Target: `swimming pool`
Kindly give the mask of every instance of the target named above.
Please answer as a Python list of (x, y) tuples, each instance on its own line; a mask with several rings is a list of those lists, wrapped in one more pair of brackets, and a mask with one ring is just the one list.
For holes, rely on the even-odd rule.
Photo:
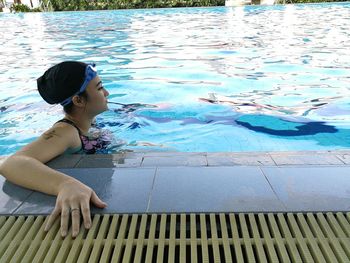
[(0, 14), (0, 112), (0, 155), (10, 154), (38, 136), (62, 116), (61, 106), (51, 106), (42, 101), (36, 90), (36, 78), (42, 74), (47, 67), (64, 60), (79, 60), (96, 63), (100, 75), (110, 93), (109, 101), (122, 103), (126, 105), (110, 104), (110, 110), (99, 116), (97, 122), (100, 127), (112, 131), (116, 138), (110, 151), (129, 150), (201, 152), (224, 151), (266, 151), (323, 150), (345, 149), (350, 147), (350, 2), (325, 4), (197, 8), (48, 13)]

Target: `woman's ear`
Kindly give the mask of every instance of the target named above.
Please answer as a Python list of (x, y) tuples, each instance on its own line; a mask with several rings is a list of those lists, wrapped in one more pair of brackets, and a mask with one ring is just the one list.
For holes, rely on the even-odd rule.
[(72, 101), (74, 105), (80, 107), (84, 107), (85, 105), (85, 99), (82, 97), (78, 95), (76, 95), (72, 97)]

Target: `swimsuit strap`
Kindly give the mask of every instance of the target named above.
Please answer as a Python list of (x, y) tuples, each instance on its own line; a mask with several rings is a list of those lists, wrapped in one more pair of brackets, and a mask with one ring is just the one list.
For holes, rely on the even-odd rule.
[(102, 149), (105, 149), (106, 147), (109, 143), (100, 138), (90, 138), (87, 136), (83, 135), (81, 131), (74, 122), (68, 119), (62, 119), (58, 121), (55, 123), (62, 122), (66, 123), (70, 125), (71, 125), (77, 129), (81, 142), (82, 147), (81, 149), (84, 153), (88, 154), (92, 154)]
[(79, 134), (79, 136), (81, 143), (82, 146), (81, 146), (83, 150), (85, 150), (85, 146), (83, 141), (82, 136), (84, 136), (81, 132), (81, 131), (74, 122), (68, 119), (62, 119), (56, 122), (57, 123), (61, 122), (69, 124), (76, 128)]
[(79, 134), (80, 137), (82, 135), (81, 131), (74, 122), (68, 119), (62, 119), (58, 121), (55, 123), (63, 122), (71, 125), (76, 128)]

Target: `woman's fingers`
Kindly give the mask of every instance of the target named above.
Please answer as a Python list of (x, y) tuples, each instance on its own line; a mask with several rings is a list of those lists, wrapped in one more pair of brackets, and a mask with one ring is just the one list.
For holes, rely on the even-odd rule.
[(56, 206), (50, 215), (48, 219), (48, 221), (44, 229), (44, 231), (48, 231), (51, 227), (55, 221), (57, 217), (60, 213), (60, 210), (56, 207), (58, 206)]
[(81, 203), (81, 210), (83, 217), (84, 225), (86, 229), (89, 229), (91, 226), (91, 218), (90, 211), (89, 200), (83, 200)]
[(95, 205), (100, 208), (104, 208), (108, 205), (102, 201), (96, 194), (93, 190), (92, 192), (91, 197), (91, 202)]
[(70, 211), (71, 212), (72, 222), (72, 237), (74, 238), (78, 235), (80, 227), (80, 206), (78, 205), (72, 205), (72, 207)]
[(80, 220), (82, 215), (84, 221), (84, 225), (87, 230), (91, 227), (90, 201), (95, 205), (100, 208), (104, 208), (108, 205), (102, 201), (92, 189), (80, 183), (74, 184), (71, 183), (62, 188), (58, 194), (56, 206), (54, 210), (49, 217), (47, 223), (45, 227), (46, 232), (53, 224), (57, 217), (61, 214), (61, 233), (62, 237), (66, 236), (68, 232), (70, 217), (72, 222), (72, 237), (75, 238), (79, 234), (80, 226)]
[(62, 237), (65, 237), (67, 234), (68, 229), (69, 217), (70, 209), (68, 205), (64, 204), (62, 208), (61, 215), (61, 233)]

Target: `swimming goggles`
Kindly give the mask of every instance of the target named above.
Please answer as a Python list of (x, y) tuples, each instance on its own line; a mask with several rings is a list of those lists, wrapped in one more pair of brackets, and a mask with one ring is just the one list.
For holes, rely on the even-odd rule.
[(81, 87), (80, 90), (60, 103), (63, 106), (65, 106), (71, 103), (73, 97), (85, 91), (90, 81), (96, 77), (97, 73), (97, 71), (94, 63), (87, 65), (86, 69), (85, 70), (85, 77), (84, 82)]

